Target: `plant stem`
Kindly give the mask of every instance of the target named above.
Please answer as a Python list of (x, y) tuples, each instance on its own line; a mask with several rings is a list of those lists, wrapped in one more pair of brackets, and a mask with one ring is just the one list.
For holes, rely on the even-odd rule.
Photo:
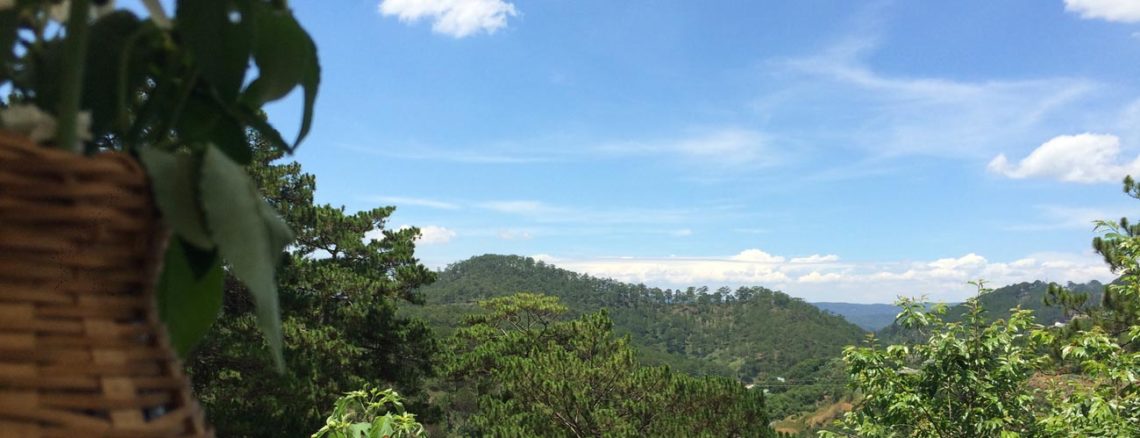
[(60, 100), (57, 115), (59, 122), (56, 148), (80, 152), (78, 137), (77, 124), (84, 72), (88, 27), (89, 0), (70, 0), (70, 6), (66, 28), (66, 34), (63, 49), (63, 68), (61, 73)]
[(171, 26), (171, 22), (161, 4), (158, 0), (142, 0), (143, 3), (151, 17), (158, 27), (162, 29), (169, 29)]

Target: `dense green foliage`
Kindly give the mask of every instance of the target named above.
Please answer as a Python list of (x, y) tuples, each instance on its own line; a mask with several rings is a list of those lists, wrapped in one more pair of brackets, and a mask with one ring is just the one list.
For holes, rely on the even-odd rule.
[[(1043, 281), (1017, 283), (995, 289), (975, 298), (978, 306), (982, 309), (982, 317), (987, 321), (1010, 318), (1014, 308), (1032, 311), (1036, 321), (1047, 325), (1070, 320), (1073, 315), (1072, 311), (1066, 311), (1062, 306), (1054, 305), (1050, 300), (1050, 290), (1060, 287)], [(1080, 305), (1094, 305), (1100, 302), (1105, 285), (1095, 280), (1085, 283), (1068, 283), (1063, 289), (1080, 294), (1088, 299)], [(918, 341), (915, 332), (893, 323), (878, 332), (879, 337), (886, 342)], [(971, 311), (970, 305), (965, 303), (949, 306), (942, 318), (948, 322), (961, 322)]]
[(566, 308), (553, 296), (526, 293), (481, 301), (482, 312), (470, 315), (453, 339), (454, 357), (448, 368), (447, 407), (450, 432), (471, 436), (683, 436), (697, 434), (707, 436), (771, 436), (761, 390), (749, 390), (737, 381), (720, 377), (693, 377), (672, 371), (667, 367), (641, 367), (626, 337), (616, 337), (605, 311), (585, 315), (573, 320), (560, 319)]
[(578, 316), (606, 309), (617, 334), (630, 336), (640, 361), (650, 365), (668, 365), (673, 369), (695, 375), (720, 375), (734, 378), (770, 391), (769, 409), (774, 418), (808, 408), (826, 396), (844, 393), (843, 379), (833, 362), (844, 346), (858, 342), (865, 332), (840, 317), (823, 311), (797, 298), (759, 287), (711, 290), (704, 288), (669, 290), (629, 284), (573, 272), (527, 258), (515, 256), (484, 255), (451, 265), (439, 274), (438, 281), (421, 289), (427, 303), (425, 307), (404, 309), (407, 314), (424, 318), (441, 332), (450, 333), (458, 326), (463, 315), (474, 310), (474, 301), (505, 295), (514, 291), (531, 291), (557, 296), (567, 306), (569, 314)]
[[(900, 302), (905, 308), (900, 317), (900, 326), (918, 329), (920, 342), (881, 348), (876, 344), (845, 349), (844, 356), (854, 386), (864, 397), (830, 435), (878, 437), (970, 437), (979, 436), (1066, 437), (1079, 436), (1140, 437), (1140, 251), (1140, 228), (1123, 219), (1117, 222), (1098, 221), (1097, 230), (1103, 234), (1094, 239), (1093, 246), (1120, 278), (1106, 287), (1099, 306), (1087, 306), (1091, 293), (1054, 286), (1047, 287), (1046, 296), (1066, 321), (1048, 326), (1036, 324), (1030, 311), (1015, 307), (1008, 316), (991, 322), (983, 314), (982, 300), (989, 294), (979, 283), (980, 295), (964, 303), (967, 311), (958, 323), (944, 319), (945, 305), (923, 312), (924, 305), (906, 299)], [(1125, 193), (1140, 200), (1140, 189), (1129, 178), (1125, 178)]]
[(904, 310), (899, 317), (901, 326), (929, 332), (929, 341), (912, 345), (892, 345), (883, 349), (874, 344), (864, 347), (849, 347), (843, 354), (854, 384), (864, 395), (857, 409), (844, 418), (844, 427), (859, 436), (962, 437), (997, 436), (1008, 433), (1029, 434), (1037, 432), (1031, 389), (1026, 383), (1038, 368), (1040, 360), (1024, 347), (1032, 319), (1029, 311), (1015, 311), (1009, 319), (990, 323), (985, 320), (978, 296), (964, 302), (969, 311), (961, 322), (946, 322), (941, 316), (947, 311), (943, 305), (924, 313), (922, 304), (909, 300), (899, 301)]
[[(893, 437), (962, 437), (995, 436), (1050, 437), (1094, 436), (1127, 437), (1140, 436), (1140, 355), (1134, 348), (1140, 337), (1140, 327), (1135, 321), (1128, 332), (1119, 337), (1108, 335), (1097, 323), (1089, 330), (1070, 331), (1065, 327), (1047, 327), (1035, 324), (1031, 311), (1016, 309), (1009, 318), (987, 322), (977, 296), (964, 303), (970, 310), (961, 322), (946, 322), (944, 306), (925, 313), (922, 305), (910, 300), (899, 301), (905, 308), (899, 320), (903, 325), (925, 333), (925, 342), (881, 347), (873, 341), (869, 346), (848, 348), (844, 354), (853, 387), (863, 395), (855, 409), (844, 417), (837, 430), (824, 433), (830, 436)], [(1132, 282), (1128, 295), (1140, 298), (1140, 283)]]
[[(1072, 315), (1066, 315), (1064, 309), (1050, 304), (1047, 299), (1050, 283), (1041, 281), (1019, 283), (996, 289), (979, 297), (979, 304), (984, 310), (983, 316), (991, 321), (999, 319), (1008, 319), (1015, 308), (1032, 311), (1037, 322), (1043, 324), (1049, 324), (1068, 321)], [(1099, 302), (1104, 290), (1104, 284), (1094, 280), (1087, 283), (1068, 283), (1064, 288), (1070, 291), (1086, 294), (1092, 302)], [(950, 321), (962, 321), (971, 310), (968, 305), (964, 304), (948, 308), (945, 318)]]
[[(314, 176), (302, 173), (297, 163), (278, 165), (270, 163), (281, 155), (262, 146), (249, 170), (267, 197), (296, 232), (297, 240), (282, 257), (280, 284), (286, 367), (284, 374), (276, 372), (257, 329), (254, 307), (240, 284), (227, 275), (224, 314), (188, 362), (195, 389), (220, 436), (300, 436), (300, 431), (315, 431), (323, 424), (329, 408), (340, 395), (367, 385), (392, 386), (410, 397), (415, 411), (430, 416), (432, 410), (425, 408), (424, 379), (432, 375), (439, 346), (427, 325), (397, 316), (398, 301), (414, 298), (413, 289), (432, 280), (434, 275), (416, 260), (413, 253), (417, 229), (384, 230), (386, 218), (394, 211), (389, 207), (346, 214), (342, 209), (313, 203)], [(381, 240), (365, 240), (365, 234), (384, 229)]]

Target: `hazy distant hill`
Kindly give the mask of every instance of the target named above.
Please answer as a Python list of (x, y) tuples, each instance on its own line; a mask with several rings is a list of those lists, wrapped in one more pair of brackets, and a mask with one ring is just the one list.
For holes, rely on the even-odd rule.
[(703, 288), (676, 290), (653, 288), (580, 274), (527, 258), (515, 256), (483, 255), (453, 264), (441, 272), (435, 283), (420, 290), (428, 304), (424, 307), (404, 306), (409, 314), (425, 318), (445, 334), (457, 324), (462, 314), (473, 311), (475, 301), (524, 291), (543, 293), (560, 297), (574, 315), (606, 308), (613, 320), (618, 333), (629, 334), (643, 361), (650, 364), (666, 364), (689, 373), (727, 375), (767, 387), (774, 393), (795, 393), (795, 401), (781, 401), (777, 395), (771, 401), (778, 417), (781, 404), (811, 403), (827, 391), (842, 391), (842, 375), (826, 382), (819, 374), (831, 372), (832, 363), (844, 346), (860, 342), (866, 332), (839, 316), (824, 311), (800, 299), (760, 287), (710, 290)]
[(821, 309), (841, 316), (850, 322), (868, 331), (877, 331), (892, 324), (899, 311), (899, 307), (889, 304), (864, 304), (833, 302), (816, 302), (812, 304)]
[[(992, 320), (1009, 318), (1011, 309), (1018, 306), (1024, 309), (1032, 310), (1038, 323), (1045, 324), (1051, 324), (1064, 319), (1061, 309), (1045, 305), (1044, 300), (1049, 283), (1041, 281), (1019, 283), (999, 288), (983, 296), (980, 300), (988, 318)], [(1104, 284), (1094, 280), (1087, 283), (1068, 283), (1066, 287), (1076, 292), (1083, 292), (1089, 294), (1089, 304), (1098, 305), (1103, 295)], [(903, 331), (898, 327), (892, 324), (885, 327), (877, 333), (886, 341), (898, 340)], [(965, 307), (959, 304), (949, 308), (946, 317), (948, 321), (958, 321), (966, 311)]]

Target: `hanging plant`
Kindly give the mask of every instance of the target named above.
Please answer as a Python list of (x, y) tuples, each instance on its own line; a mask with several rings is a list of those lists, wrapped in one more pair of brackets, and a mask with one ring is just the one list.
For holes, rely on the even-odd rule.
[[(203, 336), (220, 312), (224, 268), (245, 283), (255, 302), (260, 324), (279, 369), (283, 363), (275, 267), (293, 235), (274, 209), (265, 202), (244, 169), (253, 155), (246, 135), (254, 131), (274, 147), (291, 153), (309, 132), (320, 75), (316, 46), (283, 0), (177, 0), (171, 17), (157, 0), (142, 0), (148, 15), (142, 16), (106, 0), (0, 0), (0, 82), (11, 90), (0, 111), (0, 129), (21, 134), (43, 146), (91, 155), (113, 150), (127, 153), (145, 168), (162, 222), (171, 234), (156, 289), (159, 314), (167, 326), (173, 346), (184, 355)], [(298, 137), (286, 140), (267, 120), (261, 108), (299, 88), (304, 96)]]

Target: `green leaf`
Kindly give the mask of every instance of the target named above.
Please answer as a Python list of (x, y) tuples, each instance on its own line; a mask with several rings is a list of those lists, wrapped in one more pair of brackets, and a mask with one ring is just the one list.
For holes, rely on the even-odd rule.
[(201, 208), (197, 194), (198, 183), (198, 164), (190, 154), (168, 152), (145, 146), (138, 151), (140, 159), (150, 177), (155, 199), (165, 223), (179, 236), (192, 245), (202, 249), (210, 249), (215, 246), (205, 224), (205, 215)]
[(311, 125), (313, 108), (320, 79), (320, 71), (316, 46), (308, 34), (296, 20), (289, 10), (260, 3), (254, 9), (256, 34), (253, 50), (254, 59), (258, 67), (259, 77), (252, 82), (243, 94), (252, 107), (256, 108), (267, 102), (283, 98), (299, 84), (304, 88), (304, 103), (302, 124), (297, 138), (288, 150), (295, 148), (307, 134)]
[(39, 108), (54, 109), (58, 104), (60, 97), (61, 72), (63, 68), (63, 45), (61, 40), (50, 40), (45, 42), (35, 51), (31, 52), (27, 64), (22, 66), (15, 71), (13, 79), (14, 85), (21, 88), (35, 90), (35, 103)]
[(262, 198), (255, 185), (240, 166), (215, 147), (208, 147), (203, 157), (201, 195), (207, 223), (218, 245), (219, 251), (232, 268), (232, 272), (248, 287), (255, 301), (260, 326), (267, 339), (278, 369), (283, 371), (282, 338), (275, 270), (284, 248), (292, 239), (292, 235), (277, 214)]
[(372, 427), (371, 423), (365, 422), (357, 422), (348, 427), (348, 432), (349, 432), (348, 436), (354, 438), (367, 437)]
[(302, 124), (297, 137), (293, 145), (295, 149), (307, 135), (311, 127), (313, 110), (320, 81), (320, 69), (319, 62), (314, 54), (314, 62), (307, 68), (305, 76), (302, 83), (304, 90), (304, 100)]
[(233, 160), (242, 165), (246, 165), (250, 164), (253, 158), (253, 152), (249, 145), (249, 141), (245, 127), (232, 117), (221, 117), (212, 128), (209, 134), (210, 138), (210, 142), (226, 153)]
[(126, 117), (126, 110), (124, 106), (128, 99), (120, 93), (130, 94), (140, 86), (145, 78), (145, 71), (138, 62), (141, 58), (137, 52), (144, 50), (139, 44), (146, 29), (156, 30), (152, 27), (143, 27), (139, 19), (131, 11), (119, 10), (103, 17), (93, 23), (90, 29), (90, 39), (99, 43), (90, 45), (87, 52), (82, 102), (82, 108), (92, 112), (92, 132), (97, 136), (107, 132), (120, 117)]
[(251, 16), (252, 8), (249, 0), (178, 0), (176, 8), (176, 30), (185, 43), (204, 79), (210, 83), (225, 101), (234, 101), (239, 94), (249, 62), (252, 46), (253, 20)]
[(167, 327), (173, 348), (183, 357), (202, 339), (221, 312), (224, 274), (220, 260), (215, 254), (209, 268), (201, 275), (197, 275), (191, 261), (187, 256), (187, 250), (195, 251), (184, 245), (181, 238), (172, 237), (166, 252), (163, 269), (156, 288), (156, 297), (160, 316)]
[(13, 8), (4, 11), (0, 11), (0, 81), (5, 81), (9, 79), (9, 69), (8, 65), (14, 58), (14, 53), (13, 48), (17, 39), (18, 34), (19, 14), (20, 12), (18, 8)]
[(292, 148), (283, 138), (280, 133), (267, 122), (263, 113), (255, 112), (247, 108), (241, 107), (233, 114), (249, 127), (259, 133), (268, 143), (281, 150), (292, 152)]
[(276, 8), (268, 4), (258, 3), (253, 9), (255, 33), (253, 49), (253, 57), (258, 69), (259, 76), (251, 83), (244, 93), (244, 97), (250, 101), (253, 106), (258, 107), (265, 103), (282, 98), (300, 84), (305, 75), (306, 67), (315, 61), (315, 47), (308, 35), (288, 10)]
[(198, 94), (193, 94), (187, 101), (182, 114), (178, 121), (178, 127), (180, 139), (189, 143), (212, 143), (224, 152), (232, 159), (242, 165), (248, 165), (252, 159), (252, 152), (243, 126), (222, 103), (211, 97)]

